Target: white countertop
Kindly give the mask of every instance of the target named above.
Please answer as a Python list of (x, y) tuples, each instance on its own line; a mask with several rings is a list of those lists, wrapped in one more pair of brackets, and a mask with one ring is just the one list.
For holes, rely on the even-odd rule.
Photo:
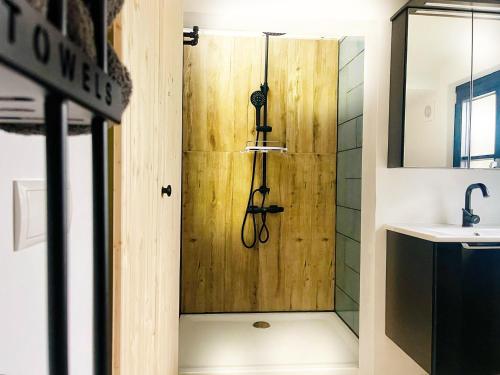
[(477, 226), (470, 228), (465, 228), (458, 225), (440, 224), (387, 224), (385, 229), (395, 232), (415, 237), (433, 242), (440, 242), (487, 243), (492, 243), (496, 242), (500, 243), (500, 227)]

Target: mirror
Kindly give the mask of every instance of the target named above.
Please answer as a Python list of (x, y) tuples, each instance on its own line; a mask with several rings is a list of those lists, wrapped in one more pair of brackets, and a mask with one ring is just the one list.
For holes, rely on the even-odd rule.
[[(467, 157), (466, 137), (469, 121), (467, 108), (462, 109), (461, 105), (457, 103), (458, 93), (462, 95), (459, 99), (465, 103), (470, 102), (470, 87), (468, 93), (464, 85), (469, 84), (472, 68), (472, 14), (468, 12), (438, 11), (431, 10), (411, 10), (408, 19), (407, 64), (406, 79), (404, 133), (404, 167), (450, 168), (455, 167), (466, 167)], [(456, 136), (457, 123), (464, 128), (464, 138)]]
[[(469, 134), (462, 135), (467, 141), (466, 151), (470, 150), (466, 161), (470, 168), (500, 168), (500, 47), (496, 41), (500, 33), (500, 16), (496, 14), (474, 13), (473, 18), (474, 25), (473, 30), (473, 62), (472, 105)], [(463, 104), (464, 108), (470, 107), (470, 100)], [(470, 80), (463, 87), (470, 90)]]
[(500, 4), (485, 8), (473, 1), (461, 6), (448, 0), (438, 3), (432, 3), (412, 0), (392, 18), (392, 37), (388, 167), (455, 168), (500, 168), (500, 45), (495, 42), (500, 32)]

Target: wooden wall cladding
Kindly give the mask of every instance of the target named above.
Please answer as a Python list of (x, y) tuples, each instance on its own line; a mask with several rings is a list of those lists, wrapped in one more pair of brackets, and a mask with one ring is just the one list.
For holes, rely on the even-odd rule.
[[(122, 57), (131, 74), (134, 88), (130, 104), (123, 117), (121, 133), (121, 239), (120, 260), (120, 286), (115, 286), (115, 293), (121, 293), (117, 299), (120, 319), (115, 325), (115, 356), (113, 374), (132, 375), (140, 374), (157, 375), (178, 375), (178, 348), (181, 206), (182, 112), (182, 31), (182, 2), (178, 0), (125, 1), (121, 18), (123, 51)], [(172, 185), (172, 197), (161, 197), (161, 186)]]
[[(113, 285), (113, 302), (112, 353), (112, 375), (120, 375), (121, 327), (121, 230), (121, 178), (122, 174), (121, 165), (122, 163), (121, 158), (122, 154), (121, 149), (121, 125), (115, 125), (109, 129), (108, 135), (109, 174), (110, 214), (110, 248), (112, 249)], [(121, 15), (118, 15), (113, 23), (109, 38), (119, 57), (123, 59), (122, 42), (122, 30)]]
[[(264, 38), (201, 35), (198, 47), (184, 49), (183, 158), (182, 296), (181, 305), (183, 313), (333, 310), (336, 152), (338, 40), (313, 40), (271, 39), (269, 81), (270, 88), (269, 123), (273, 128), (269, 140), (286, 141), (289, 153), (285, 155), (270, 154), (268, 166), (269, 183), (271, 190), (268, 202), (285, 206), (284, 214), (268, 216), (271, 240), (251, 250), (244, 248), (240, 239), (240, 230), (247, 202), (251, 175), (252, 155), (241, 153), (247, 141), (255, 138), (255, 110), (249, 100), (250, 94), (259, 88), (263, 73)], [(256, 185), (261, 181), (258, 167)]]

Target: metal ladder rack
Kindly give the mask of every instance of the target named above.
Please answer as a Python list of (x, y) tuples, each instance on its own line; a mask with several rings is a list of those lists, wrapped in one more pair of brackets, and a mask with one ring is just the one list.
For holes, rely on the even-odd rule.
[(67, 0), (48, 0), (47, 17), (33, 9), (25, 0), (5, 0), (0, 3), (0, 64), (8, 68), (11, 73), (8, 79), (28, 79), (42, 89), (44, 120), (46, 128), (47, 206), (48, 327), (49, 353), (49, 371), (51, 375), (65, 375), (69, 374), (68, 349), (68, 290), (67, 193), (66, 189), (67, 175), (68, 99), (87, 111), (92, 133), (93, 219), (93, 325), (94, 375), (111, 375), (112, 293), (111, 256), (109, 251), (108, 212), (108, 182), (107, 119), (119, 123), (123, 109), (120, 86), (107, 75), (107, 0), (92, 0), (91, 5), (91, 15), (94, 26), (97, 63), (90, 61), (83, 52), (66, 37)]

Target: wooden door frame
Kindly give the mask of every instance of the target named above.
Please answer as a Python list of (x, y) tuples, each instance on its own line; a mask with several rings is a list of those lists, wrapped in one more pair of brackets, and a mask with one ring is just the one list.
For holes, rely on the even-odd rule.
[[(112, 276), (113, 288), (112, 319), (113, 323), (112, 330), (112, 375), (118, 375), (121, 373), (121, 358), (120, 354), (121, 338), (121, 237), (121, 175), (122, 177), (121, 164), (122, 153), (121, 144), (121, 127), (118, 125), (113, 125), (109, 130), (108, 134), (109, 180), (109, 208), (110, 248), (112, 252)], [(118, 14), (109, 31), (109, 38), (119, 58), (122, 58), (122, 29), (121, 16)]]

